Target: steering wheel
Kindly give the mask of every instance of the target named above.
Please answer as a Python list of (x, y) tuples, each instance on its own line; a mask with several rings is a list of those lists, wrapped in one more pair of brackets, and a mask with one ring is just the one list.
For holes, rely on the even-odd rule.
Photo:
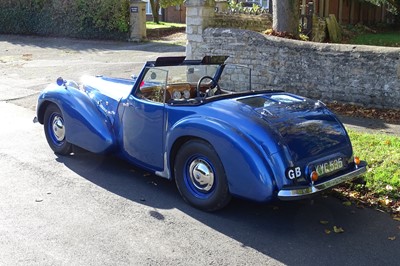
[[(218, 94), (220, 94), (221, 90), (219, 85), (218, 84), (215, 80), (215, 79), (210, 76), (204, 76), (199, 79), (199, 80), (196, 87), (196, 93), (198, 97), (203, 97), (212, 96)], [(201, 83), (206, 79), (208, 79), (212, 81), (212, 85), (207, 90), (205, 94), (201, 92), (200, 87), (201, 89)]]

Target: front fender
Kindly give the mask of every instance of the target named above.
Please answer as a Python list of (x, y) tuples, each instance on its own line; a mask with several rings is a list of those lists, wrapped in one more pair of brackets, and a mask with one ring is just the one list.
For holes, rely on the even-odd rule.
[(256, 144), (252, 138), (223, 121), (215, 119), (203, 117), (195, 117), (191, 116), (176, 123), (168, 132), (166, 138), (167, 151), (171, 151), (174, 144), (182, 138), (199, 138), (208, 141), (214, 148), (223, 164), (228, 180), (230, 194), (262, 202), (268, 201), (273, 197), (276, 190), (273, 172), (266, 151)]
[(91, 99), (84, 92), (72, 87), (67, 87), (54, 85), (50, 85), (39, 95), (37, 109), (37, 114), (38, 120), (42, 125), (44, 122), (44, 115), (46, 108), (49, 104), (56, 104), (60, 109), (64, 117), (66, 132), (66, 140), (70, 143), (94, 153), (103, 153), (111, 149), (115, 143), (115, 139), (110, 121), (108, 119), (97, 107)]

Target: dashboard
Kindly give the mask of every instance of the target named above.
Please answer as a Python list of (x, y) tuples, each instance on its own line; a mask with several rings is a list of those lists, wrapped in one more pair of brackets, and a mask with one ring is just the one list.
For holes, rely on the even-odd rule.
[(192, 89), (189, 83), (182, 83), (182, 84), (178, 84), (168, 85), (166, 88), (170, 95), (172, 100), (188, 99), (194, 97), (195, 92)]

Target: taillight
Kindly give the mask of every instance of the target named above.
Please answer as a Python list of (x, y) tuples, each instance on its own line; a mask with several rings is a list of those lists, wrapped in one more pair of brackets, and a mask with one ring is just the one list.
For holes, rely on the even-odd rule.
[(316, 171), (312, 171), (310, 175), (311, 180), (314, 182), (318, 180), (318, 176), (319, 177), (317, 172)]

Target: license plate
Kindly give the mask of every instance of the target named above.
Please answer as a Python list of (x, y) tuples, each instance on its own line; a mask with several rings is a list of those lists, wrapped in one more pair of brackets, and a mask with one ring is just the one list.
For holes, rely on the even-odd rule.
[(335, 172), (343, 168), (344, 167), (343, 158), (336, 158), (316, 165), (316, 170), (319, 176), (322, 176), (330, 173)]

